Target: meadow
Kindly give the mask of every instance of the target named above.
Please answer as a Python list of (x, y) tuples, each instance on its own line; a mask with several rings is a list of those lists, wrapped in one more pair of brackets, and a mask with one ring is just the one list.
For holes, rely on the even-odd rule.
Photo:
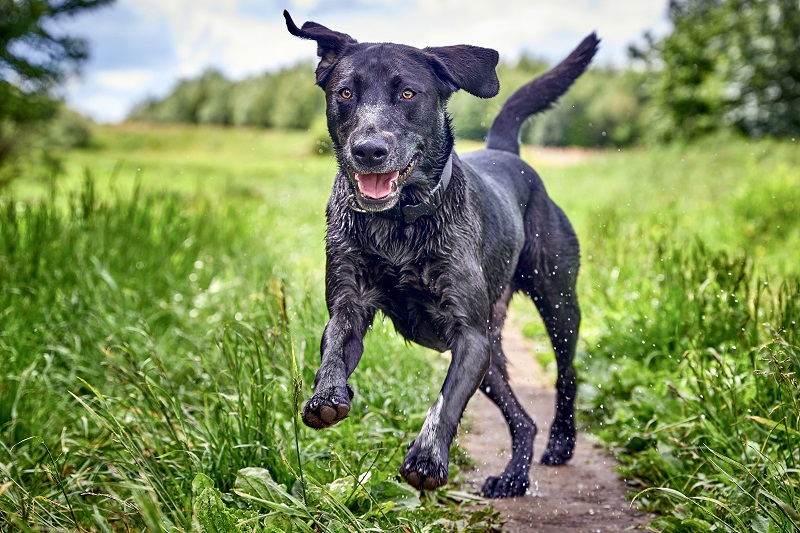
[[(336, 163), (305, 133), (254, 129), (127, 124), (97, 127), (90, 147), (65, 153), (62, 175), (51, 181), (18, 180), (0, 196), (0, 531), (496, 531), (501, 526), (491, 509), (471, 514), (472, 497), (458, 490), (459, 472), (470, 460), (454, 450), (450, 487), (421, 495), (399, 480), (397, 469), (442, 381), (448, 359), (403, 342), (380, 316), (367, 337), (364, 359), (351, 380), (356, 395), (349, 420), (321, 433), (302, 426), (296, 413), (311, 391), (326, 314), (323, 297), (324, 209)], [(800, 525), (800, 401), (797, 372), (800, 367), (800, 153), (797, 143), (717, 137), (689, 145), (592, 152), (566, 165), (526, 147), (524, 156), (539, 170), (550, 193), (572, 219), (581, 240), (583, 264), (579, 288), (584, 317), (577, 365), (581, 377), (579, 422), (615, 453), (637, 504), (661, 514), (651, 526), (656, 531), (797, 531)], [(526, 335), (543, 341), (545, 332), (531, 307), (519, 301), (513, 309)], [(476, 143), (460, 142), (460, 151), (478, 148)]]

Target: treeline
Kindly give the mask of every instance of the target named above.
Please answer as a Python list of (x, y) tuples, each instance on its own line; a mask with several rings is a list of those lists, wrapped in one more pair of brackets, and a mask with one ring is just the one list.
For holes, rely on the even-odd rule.
[[(592, 69), (583, 75), (554, 108), (528, 121), (522, 129), (522, 141), (529, 144), (552, 146), (588, 146), (595, 147), (631, 145), (640, 138), (645, 101), (643, 97), (637, 94), (638, 75), (630, 71), (621, 71), (610, 69)], [(515, 90), (551, 67), (546, 63), (524, 57), (515, 64), (499, 64), (497, 71), (502, 86), (497, 97), (487, 100), (476, 98), (460, 91), (453, 96), (449, 106), (457, 133), (462, 138), (478, 140), (484, 139), (492, 122), (503, 104)]]
[[(180, 81), (164, 99), (150, 99), (138, 105), (130, 114), (129, 119), (141, 121), (266, 127), (270, 128), (311, 129), (323, 139), (327, 136), (324, 127), (324, 94), (313, 82), (313, 63), (307, 62), (285, 69), (236, 82), (229, 80), (218, 70), (208, 70), (197, 78)], [(635, 94), (636, 83), (631, 73), (597, 68), (588, 72), (555, 109), (528, 123), (523, 133), (523, 140), (528, 143), (559, 146), (570, 145), (588, 146), (625, 145), (635, 142), (639, 134), (642, 99)], [(449, 106), (459, 138), (483, 139), (503, 102), (517, 88), (549, 68), (546, 63), (525, 57), (514, 64), (501, 64), (497, 67), (502, 89), (497, 97), (486, 100), (461, 92), (454, 94)]]
[(322, 91), (313, 84), (313, 65), (309, 62), (278, 71), (268, 73), (236, 82), (229, 80), (218, 70), (210, 69), (197, 78), (179, 81), (169, 95), (162, 99), (149, 99), (136, 106), (130, 114), (128, 119), (144, 121), (265, 127), (270, 128), (308, 129), (315, 120), (324, 114), (324, 99)]
[[(666, 142), (691, 139), (723, 130), (736, 132), (749, 137), (797, 137), (800, 133), (800, 63), (797, 59), (797, 37), (800, 33), (800, 3), (794, 0), (668, 0), (667, 13), (674, 31), (658, 40), (645, 34), (646, 45), (631, 49), (632, 67), (623, 71), (595, 68), (583, 75), (556, 108), (529, 122), (523, 132), (523, 141), (542, 145), (621, 146), (642, 142)], [(312, 62), (238, 82), (227, 80), (219, 71), (209, 70), (197, 79), (181, 81), (167, 97), (142, 103), (130, 114), (131, 119), (164, 122), (258, 126), (278, 128), (313, 129), (321, 144), (326, 136), (322, 121), (324, 105), (322, 92), (313, 85)], [(458, 92), (451, 99), (450, 109), (459, 137), (482, 140), (500, 106), (514, 90), (549, 67), (542, 62), (524, 57), (515, 64), (502, 64), (497, 68), (501, 84), (501, 95), (486, 101)]]

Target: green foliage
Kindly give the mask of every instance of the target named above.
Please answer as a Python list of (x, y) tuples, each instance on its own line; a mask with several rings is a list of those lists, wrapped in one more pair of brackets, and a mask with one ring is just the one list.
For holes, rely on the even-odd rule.
[[(89, 56), (85, 40), (55, 31), (58, 22), (86, 11), (110, 4), (114, 0), (0, 0), (0, 167), (14, 161), (26, 145), (29, 137), (36, 137), (41, 123), (51, 120), (58, 112), (60, 107), (51, 92)], [(8, 181), (15, 173), (3, 168), (4, 174), (0, 176), (0, 185)]]
[(644, 59), (647, 63), (651, 82), (645, 86), (652, 99), (652, 108), (648, 126), (649, 136), (655, 140), (694, 138), (720, 129), (733, 128), (751, 137), (772, 136), (794, 137), (800, 134), (800, 108), (797, 104), (800, 93), (800, 68), (796, 60), (796, 37), (800, 31), (800, 6), (793, 0), (670, 0), (668, 15), (674, 26), (673, 33), (658, 41), (649, 38), (648, 50), (634, 50), (634, 56)]
[[(45, 193), (39, 200), (0, 199), (0, 310), (0, 338), (0, 530), (63, 531), (88, 530), (261, 531), (351, 528), (379, 531), (432, 522), (465, 520), (464, 512), (445, 490), (422, 499), (396, 475), (399, 464), (442, 380), (446, 362), (404, 344), (378, 320), (367, 339), (365, 359), (351, 381), (356, 394), (349, 420), (321, 433), (298, 424), (299, 406), (308, 397), (318, 359), (319, 336), (325, 321), (321, 269), (323, 218), (314, 205), (324, 205), (329, 175), (325, 161), (306, 159), (307, 138), (282, 134), (267, 138), (255, 131), (105, 128), (88, 149), (70, 153), (73, 158), (89, 157), (102, 170), (107, 162), (117, 170), (81, 184), (69, 162), (60, 185), (74, 192)], [(21, 197), (37, 195), (26, 179), (13, 185)], [(270, 151), (282, 153), (282, 159), (254, 169)], [(150, 170), (133, 188), (122, 176), (143, 176), (136, 168)], [(486, 515), (476, 522), (490, 529), (498, 516)], [(269, 193), (253, 192), (252, 173)], [(173, 161), (179, 161), (188, 176), (173, 171)]]
[(227, 80), (222, 73), (214, 69), (209, 69), (195, 80), (183, 80), (178, 83), (170, 96), (162, 101), (152, 100), (144, 102), (131, 115), (141, 119), (146, 118), (150, 120), (161, 122), (179, 122), (197, 124), (211, 124), (226, 125), (232, 123), (233, 115), (233, 107), (231, 99), (232, 83)]
[(54, 23), (87, 10), (109, 4), (113, 0), (78, 0), (64, 1), (42, 0), (1, 0), (0, 5), (0, 119), (21, 123), (40, 120), (46, 117), (51, 109), (46, 106), (42, 108), (37, 105), (49, 100), (49, 91), (88, 57), (86, 42), (82, 39), (62, 34), (53, 30)]
[[(237, 126), (248, 126), (271, 127), (274, 123), (271, 115), (274, 102), (275, 91), (269, 90), (271, 80), (269, 75), (263, 75), (259, 77), (251, 77), (233, 85), (234, 93), (232, 97), (232, 123)], [(145, 116), (145, 121), (149, 118)]]
[[(397, 466), (440, 386), (446, 361), (408, 346), (379, 318), (367, 338), (365, 356), (350, 382), (357, 392), (349, 420), (319, 433), (297, 424), (297, 409), (310, 392), (325, 315), (322, 294), (324, 207), (335, 165), (332, 157), (309, 157), (312, 135), (289, 131), (130, 124), (98, 127), (88, 148), (68, 151), (57, 194), (24, 179), (0, 200), (0, 310), (0, 399), (0, 530), (133, 530), (324, 531), (328, 530), (493, 531), (500, 527), (493, 509), (468, 515), (457, 493), (445, 491), (420, 496), (397, 477)], [(667, 531), (792, 531), (798, 521), (800, 327), (800, 290), (795, 253), (800, 243), (797, 216), (800, 156), (795, 143), (720, 136), (696, 144), (598, 153), (578, 165), (548, 168), (534, 161), (554, 199), (571, 215), (581, 238), (584, 264), (579, 287), (584, 314), (579, 359), (581, 419), (615, 450), (630, 484), (644, 487), (636, 502), (662, 514), (652, 527)], [(83, 168), (90, 164), (98, 178), (86, 184)], [(527, 326), (526, 334), (542, 337), (544, 328)]]
[[(653, 525), (666, 531), (706, 531), (723, 527), (746, 532), (767, 520), (775, 530), (790, 531), (799, 524), (790, 511), (800, 503), (800, 488), (796, 476), (788, 475), (800, 466), (800, 395), (796, 376), (800, 368), (800, 279), (796, 269), (778, 277), (767, 259), (759, 266), (747, 252), (712, 249), (697, 236), (688, 240), (664, 212), (638, 215), (612, 208), (596, 218), (589, 233), (591, 261), (586, 265), (593, 283), (585, 287), (583, 303), (602, 312), (602, 325), (595, 320), (581, 362), (583, 381), (580, 393), (583, 414), (600, 436), (617, 449), (625, 477), (653, 488), (639, 494), (638, 501), (647, 507), (668, 514)], [(781, 254), (782, 243), (767, 236), (778, 231), (767, 226), (758, 243)], [(753, 174), (754, 188), (764, 187), (763, 174)], [(760, 204), (759, 194), (749, 197), (753, 210)]]
[(28, 179), (51, 184), (62, 172), (62, 157), (67, 149), (87, 147), (91, 140), (91, 124), (89, 120), (62, 105), (54, 105), (55, 113), (49, 120), (34, 123), (16, 124), (9, 120), (0, 121), (0, 151), (4, 151), (5, 156), (0, 155), (0, 189), (7, 185), (19, 176), (24, 175)]
[[(298, 130), (313, 130), (314, 139), (312, 150), (318, 153), (330, 154), (330, 142), (325, 123), (324, 98), (321, 90), (313, 84), (312, 66), (306, 62), (294, 67), (237, 82), (228, 82), (216, 71), (208, 72), (195, 80), (182, 80), (166, 98), (142, 103), (130, 114), (129, 119), (156, 122), (197, 123), (268, 127)], [(609, 70), (593, 70), (586, 74), (555, 109), (533, 119), (523, 133), (523, 141), (535, 144), (559, 146), (625, 146), (639, 141), (642, 103), (635, 90), (640, 81), (634, 73)], [(518, 88), (546, 70), (547, 64), (524, 56), (516, 65), (500, 64), (497, 70), (501, 83), (500, 95), (491, 99), (480, 99), (463, 92), (456, 93), (447, 106), (457, 134), (462, 139), (483, 140), (502, 103)]]
[[(531, 119), (523, 128), (522, 141), (531, 144), (549, 146), (579, 146), (594, 147), (631, 145), (638, 141), (643, 103), (636, 90), (640, 81), (635, 73), (608, 69), (594, 69), (583, 75), (553, 109)], [(516, 65), (500, 64), (497, 69), (501, 89), (499, 95), (489, 100), (480, 99), (463, 92), (455, 93), (448, 106), (457, 135), (462, 139), (483, 140), (501, 106), (514, 91), (549, 68), (546, 63), (523, 57)]]
[(308, 129), (317, 118), (324, 115), (324, 98), (320, 89), (313, 84), (313, 70), (309, 63), (302, 63), (293, 67), (236, 82), (228, 81), (218, 70), (207, 71), (196, 79), (180, 81), (169, 95), (161, 100), (149, 100), (137, 106), (129, 115), (129, 119), (153, 122), (161, 122), (271, 127), (287, 129)]
[[(580, 420), (617, 454), (624, 479), (638, 489), (637, 504), (662, 514), (650, 527), (659, 531), (795, 531), (799, 522), (796, 513), (800, 490), (795, 473), (800, 463), (800, 396), (797, 377), (800, 364), (800, 278), (796, 258), (799, 241), (796, 189), (800, 183), (800, 154), (794, 141), (747, 141), (722, 134), (689, 144), (598, 154), (573, 167), (538, 168), (551, 194), (572, 218), (581, 239), (583, 262), (579, 288), (583, 314), (578, 358)], [(525, 334), (547, 342), (539, 321), (532, 317)]]

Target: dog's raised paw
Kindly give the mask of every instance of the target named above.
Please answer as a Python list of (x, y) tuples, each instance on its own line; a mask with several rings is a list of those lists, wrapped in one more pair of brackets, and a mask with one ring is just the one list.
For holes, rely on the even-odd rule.
[(404, 479), (411, 485), (416, 488), (422, 490), (433, 490), (446, 484), (448, 480), (447, 460), (438, 460), (425, 455), (419, 451), (412, 445), (411, 449), (404, 460), (399, 472)]
[(303, 422), (308, 426), (315, 429), (322, 429), (333, 425), (347, 417), (350, 409), (350, 403), (349, 398), (352, 397), (349, 392), (346, 395), (334, 394), (327, 395), (323, 394), (314, 394), (303, 408), (302, 417)]
[(487, 498), (505, 498), (522, 496), (526, 493), (529, 486), (529, 480), (527, 474), (523, 475), (504, 475), (498, 476), (491, 476), (487, 478), (481, 490), (481, 494)]

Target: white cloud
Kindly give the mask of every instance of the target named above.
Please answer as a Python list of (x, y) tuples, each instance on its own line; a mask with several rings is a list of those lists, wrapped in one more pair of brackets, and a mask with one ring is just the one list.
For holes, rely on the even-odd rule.
[[(360, 41), (394, 41), (421, 47), (465, 43), (495, 48), (504, 60), (516, 60), (524, 50), (555, 62), (568, 53), (583, 36), (595, 29), (602, 40), (598, 64), (624, 64), (627, 45), (641, 38), (645, 30), (665, 33), (664, 3), (650, 0), (570, 0), (558, 2), (538, 0), (511, 0), (490, 4), (453, 0), (362, 0), (338, 9), (317, 0), (295, 0), (290, 11), (299, 25), (309, 17), (333, 29), (348, 33)], [(276, 5), (274, 15), (263, 16), (265, 10), (259, 6), (258, 14), (247, 14), (244, 0), (122, 0), (118, 3), (135, 12), (140, 23), (161, 23), (171, 34), (164, 41), (174, 48), (163, 52), (175, 63), (156, 72), (131, 69), (130, 65), (120, 64), (109, 70), (94, 73), (90, 62), (83, 84), (66, 89), (70, 103), (101, 120), (118, 120), (145, 94), (159, 94), (181, 77), (195, 76), (210, 66), (218, 67), (230, 77), (240, 78), (315, 57), (315, 43), (295, 38), (287, 32), (280, 9)], [(119, 27), (117, 32), (145, 33), (141, 27)], [(111, 46), (115, 43), (92, 43), (96, 46)], [(90, 102), (103, 103), (95, 109)]]
[(129, 91), (136, 88), (145, 87), (151, 85), (154, 80), (153, 79), (157, 74), (150, 70), (138, 69), (107, 71), (97, 73), (94, 78), (95, 82), (101, 87), (110, 91)]

